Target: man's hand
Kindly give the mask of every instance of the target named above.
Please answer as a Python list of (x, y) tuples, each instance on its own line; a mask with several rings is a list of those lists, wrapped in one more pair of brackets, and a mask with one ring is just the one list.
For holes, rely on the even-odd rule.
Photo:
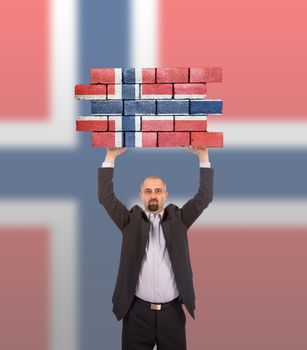
[(106, 148), (106, 153), (105, 162), (110, 162), (114, 163), (117, 156), (127, 151), (128, 148), (126, 147), (113, 147), (109, 148)]
[(208, 148), (202, 147), (196, 147), (188, 146), (187, 149), (191, 152), (198, 155), (200, 163), (201, 162), (209, 162), (209, 159)]

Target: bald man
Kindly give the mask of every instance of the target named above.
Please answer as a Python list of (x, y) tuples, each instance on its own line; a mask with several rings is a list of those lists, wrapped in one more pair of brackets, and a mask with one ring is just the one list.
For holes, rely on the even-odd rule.
[(168, 195), (166, 184), (163, 179), (158, 176), (149, 176), (142, 182), (139, 195), (144, 207), (134, 205), (130, 210), (115, 196), (113, 188), (113, 176), (115, 160), (121, 154), (127, 151), (127, 148), (107, 148), (105, 159), (98, 171), (98, 199), (122, 233), (122, 241), (120, 261), (116, 283), (112, 299), (113, 305), (113, 311), (118, 320), (123, 320), (122, 331), (122, 350), (152, 350), (156, 344), (158, 350), (186, 350), (186, 316), (182, 304), (194, 319), (195, 297), (187, 234), (190, 227), (213, 199), (213, 178), (214, 172), (209, 161), (208, 148), (188, 147), (188, 150), (197, 155), (199, 159), (200, 169), (199, 188), (197, 193), (180, 208), (173, 204), (164, 205)]

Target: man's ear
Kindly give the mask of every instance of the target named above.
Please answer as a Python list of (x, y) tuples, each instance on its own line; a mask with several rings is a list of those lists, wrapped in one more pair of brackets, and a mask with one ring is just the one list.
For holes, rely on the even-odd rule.
[(139, 197), (142, 201), (142, 192), (139, 192)]
[(165, 199), (169, 198), (168, 197), (168, 192), (165, 192)]

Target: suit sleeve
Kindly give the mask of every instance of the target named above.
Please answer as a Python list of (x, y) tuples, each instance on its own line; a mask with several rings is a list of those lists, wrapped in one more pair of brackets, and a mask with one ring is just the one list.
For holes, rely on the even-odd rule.
[(194, 197), (185, 203), (180, 210), (182, 222), (186, 225), (187, 229), (192, 225), (201, 214), (205, 208), (207, 208), (209, 204), (213, 198), (213, 186), (214, 168), (200, 168), (199, 188), (197, 192)]
[(125, 205), (115, 196), (113, 188), (113, 178), (114, 168), (110, 167), (106, 168), (98, 168), (98, 196), (99, 202), (106, 210), (114, 222), (118, 227), (121, 231), (125, 227), (129, 219), (129, 212)]

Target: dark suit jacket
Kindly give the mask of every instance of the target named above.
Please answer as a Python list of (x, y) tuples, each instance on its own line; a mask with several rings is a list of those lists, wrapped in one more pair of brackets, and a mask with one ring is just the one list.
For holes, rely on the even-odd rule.
[[(124, 204), (116, 198), (113, 189), (113, 168), (98, 168), (98, 193), (99, 201), (104, 207), (114, 222), (122, 232), (122, 240), (120, 261), (115, 288), (112, 299), (113, 305), (113, 311), (118, 320), (122, 319), (127, 313), (132, 302), (134, 295), (143, 257), (144, 257), (146, 244), (149, 237), (150, 222), (142, 208), (136, 204), (129, 211)], [(200, 176), (199, 189), (195, 196), (184, 204), (182, 208), (170, 203), (164, 209), (164, 213), (161, 222), (166, 243), (173, 269), (175, 280), (183, 302), (191, 316), (195, 319), (194, 313), (195, 307), (195, 296), (193, 284), (193, 276), (190, 259), (187, 232), (190, 227), (212, 200), (213, 194), (213, 178), (214, 170), (211, 168), (200, 168)]]

